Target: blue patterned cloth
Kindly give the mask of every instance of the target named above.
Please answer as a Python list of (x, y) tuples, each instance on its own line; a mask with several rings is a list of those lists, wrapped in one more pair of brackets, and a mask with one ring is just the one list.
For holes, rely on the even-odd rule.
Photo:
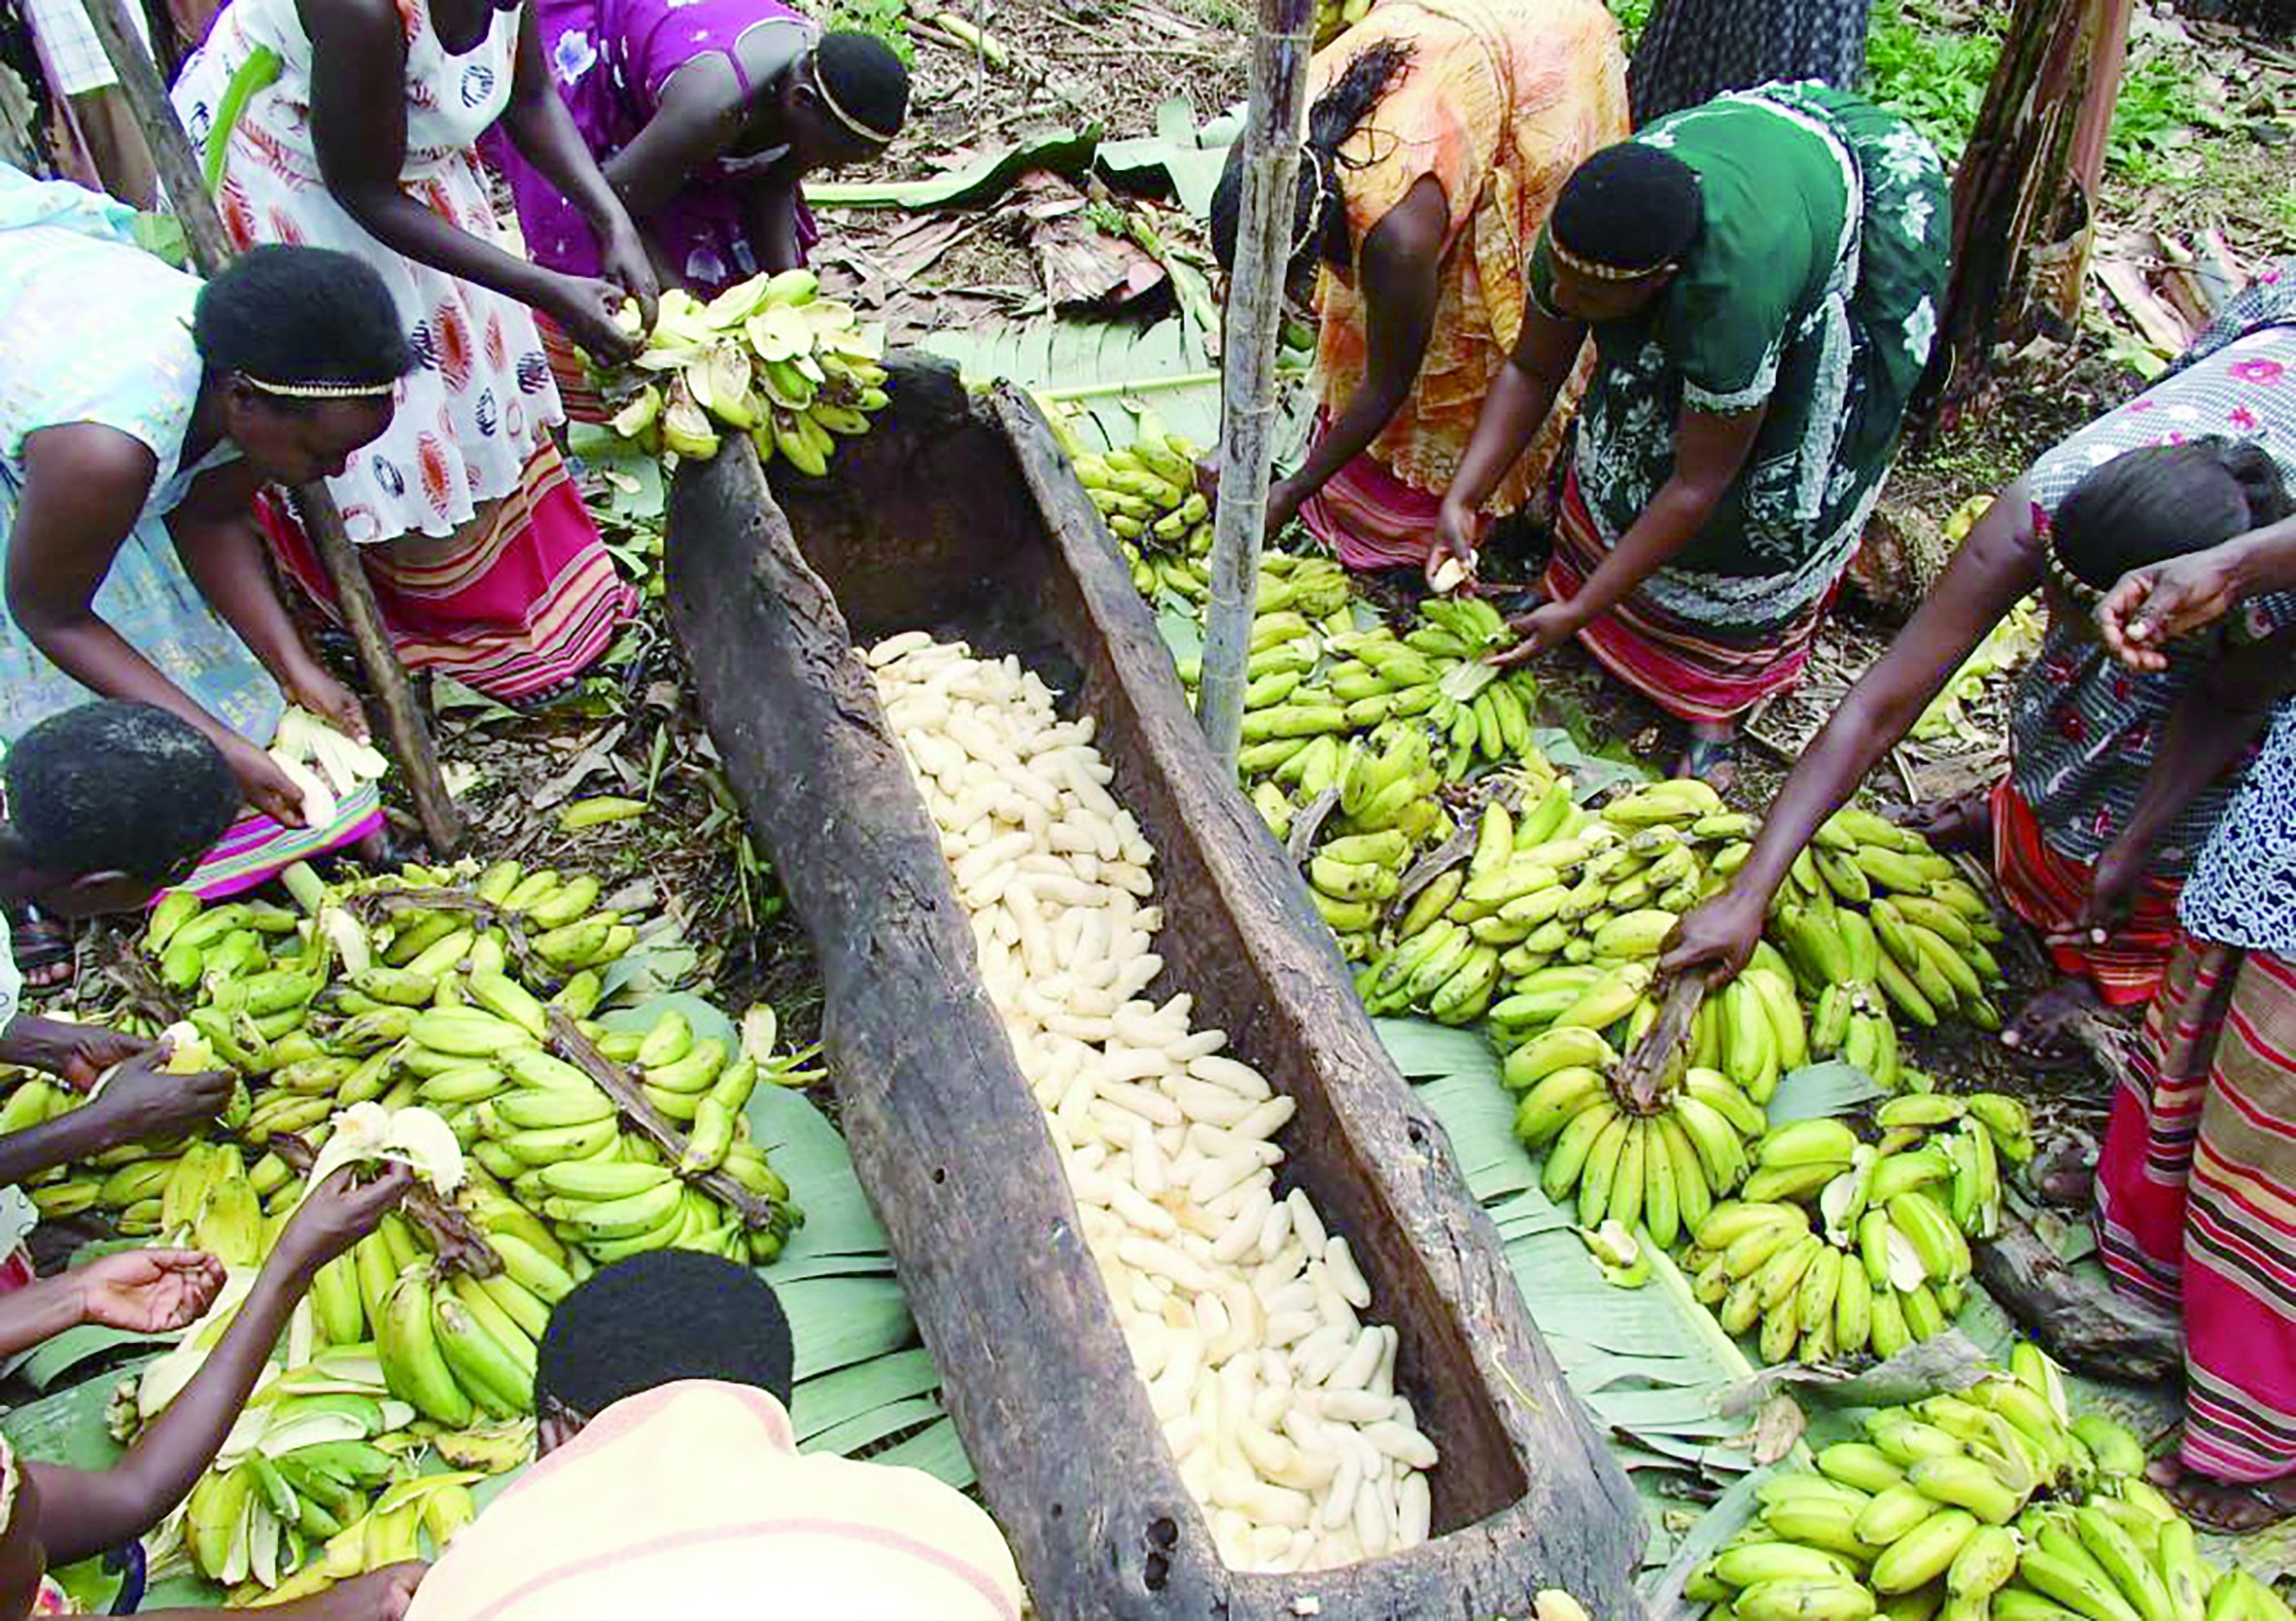
[(2281, 703), (2264, 743), (2193, 868), (2180, 898), (2180, 918), (2187, 931), (2203, 940), (2296, 958), (2296, 698)]
[[(14, 543), (25, 439), (42, 428), (92, 422), (127, 434), (152, 451), (158, 466), (138, 526), (122, 545), (93, 602), (95, 613), (210, 713), (259, 743), (273, 737), (285, 704), (276, 684), (232, 630), (209, 606), (179, 562), (164, 521), (199, 474), (238, 454), (226, 442), (189, 469), (179, 464), (202, 377), (189, 324), (200, 283), (135, 247), (129, 210), (67, 182), (37, 182), (0, 165), (0, 327), (10, 337), (0, 348), (0, 560)], [(56, 667), (9, 620), (0, 623), (0, 746), (49, 716), (88, 702), (95, 695)]]

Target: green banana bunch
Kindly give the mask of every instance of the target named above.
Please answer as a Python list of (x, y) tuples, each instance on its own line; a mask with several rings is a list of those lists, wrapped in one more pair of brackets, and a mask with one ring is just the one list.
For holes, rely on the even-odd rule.
[(1947, 1617), (2005, 1621), (2160, 1621), (2287, 1614), (2283, 1602), (2244, 1572), (2217, 1570), (2199, 1557), (2193, 1527), (2142, 1478), (2145, 1453), (2134, 1435), (2101, 1413), (2067, 1420), (2061, 1377), (2036, 1347), (2013, 1346), (2008, 1369), (1994, 1369), (1967, 1390), (1870, 1414), (1864, 1439), (1835, 1442), (1815, 1454), (1815, 1471), (1787, 1470), (1763, 1482), (1757, 1520), (1697, 1571), (1684, 1595), (1691, 1601), (1727, 1605), (1736, 1617)]
[(1313, 18), (1313, 48), (1319, 51), (1369, 15), (1374, 0), (1316, 0)]

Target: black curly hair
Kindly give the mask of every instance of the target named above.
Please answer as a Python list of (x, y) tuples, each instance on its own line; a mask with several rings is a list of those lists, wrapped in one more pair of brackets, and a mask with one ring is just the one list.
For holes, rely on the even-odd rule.
[(202, 288), (193, 310), (192, 338), (210, 375), (237, 374), (273, 384), (372, 387), (393, 383), (413, 369), (418, 360), (390, 292), (375, 269), (361, 258), (324, 248), (264, 244), (242, 254)]
[(75, 879), (115, 872), (156, 883), (173, 877), (192, 858), (213, 846), (236, 818), (241, 797), (236, 777), (215, 743), (180, 717), (149, 704), (106, 699), (69, 709), (32, 726), (9, 748), (0, 769), (7, 816), (0, 823), (0, 854), (19, 867)]
[[(1391, 40), (1375, 44), (1352, 58), (1338, 80), (1311, 105), (1299, 167), (1289, 260), (1294, 269), (1305, 268), (1319, 259), (1342, 270), (1351, 260), (1339, 151), (1409, 64), (1412, 54), (1410, 46)], [(1240, 218), (1243, 145), (1240, 141), (1231, 149), (1211, 201), (1208, 224), (1214, 253), (1224, 271), (1233, 273)]]
[(2256, 442), (2211, 435), (2179, 443), (2145, 447), (2126, 452), (2089, 472), (2058, 506), (2049, 525), (2050, 576), (2072, 596), (2087, 599), (2111, 588), (2127, 572), (2206, 548), (2282, 519), (2290, 510), (2290, 497), (2278, 463)]
[(1694, 244), (1704, 225), (1703, 201), (1697, 174), (1682, 160), (1656, 147), (1629, 139), (1602, 150), (1585, 158), (1564, 183), (1548, 224), (1551, 241), (1573, 258), (1620, 272), (1647, 273), (1672, 264)]
[(823, 34), (812, 53), (820, 87), (850, 116), (870, 130), (890, 139), (905, 123), (911, 93), (910, 72), (885, 40), (857, 31), (830, 31)]
[(641, 1254), (603, 1268), (555, 1304), (538, 1350), (535, 1386), (539, 1407), (545, 1401), (569, 1416), (591, 1420), (627, 1397), (681, 1380), (711, 1380), (761, 1388), (786, 1405), (793, 1388), (793, 1349), (787, 1318), (773, 1289), (754, 1272), (717, 1257), (688, 1251), (667, 1250)]

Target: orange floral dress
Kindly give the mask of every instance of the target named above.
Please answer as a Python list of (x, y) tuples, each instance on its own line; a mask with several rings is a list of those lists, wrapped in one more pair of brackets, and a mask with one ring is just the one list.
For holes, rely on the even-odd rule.
[[(1486, 395), (1516, 342), (1526, 305), (1525, 266), (1563, 183), (1585, 156), (1629, 135), (1624, 58), (1613, 19), (1598, 0), (1387, 0), (1314, 56), (1310, 97), (1334, 84), (1361, 52), (1387, 41), (1408, 47), (1410, 60), (1339, 155), (1351, 240), (1359, 245), (1424, 175), (1440, 183), (1449, 208), (1434, 328), (1412, 393), (1374, 444), (1306, 504), (1302, 517), (1354, 568), (1415, 565), (1425, 557), (1437, 507), (1463, 456)], [(1321, 326), (1318, 364), (1323, 415), (1336, 417), (1365, 379), (1369, 309), (1353, 279), (1324, 267), (1315, 298)], [(1558, 448), (1584, 365), (1568, 396), (1485, 504), (1486, 515), (1518, 510), (1539, 489)]]

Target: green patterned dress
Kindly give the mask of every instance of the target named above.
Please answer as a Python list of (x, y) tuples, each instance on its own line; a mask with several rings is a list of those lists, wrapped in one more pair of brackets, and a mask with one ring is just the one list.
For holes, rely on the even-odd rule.
[[(1746, 465), (1699, 535), (1582, 638), (1604, 664), (1679, 714), (1701, 719), (1736, 713), (1798, 679), (1811, 631), (1856, 547), (1896, 452), (1905, 406), (1930, 359), (1944, 291), (1950, 222), (1945, 177), (1933, 150), (1910, 124), (1856, 96), (1808, 83), (1729, 95), (1655, 121), (1633, 139), (1670, 152), (1698, 174), (1706, 212), (1703, 231), (1658, 297), (1636, 315), (1593, 328), (1598, 369), (1584, 398), (1568, 466), (1548, 593), (1568, 598), (1633, 524), (1672, 473), (1678, 419), (1685, 408), (1720, 415), (1768, 408)], [(1552, 281), (1545, 238), (1532, 257), (1532, 296), (1546, 305)]]

